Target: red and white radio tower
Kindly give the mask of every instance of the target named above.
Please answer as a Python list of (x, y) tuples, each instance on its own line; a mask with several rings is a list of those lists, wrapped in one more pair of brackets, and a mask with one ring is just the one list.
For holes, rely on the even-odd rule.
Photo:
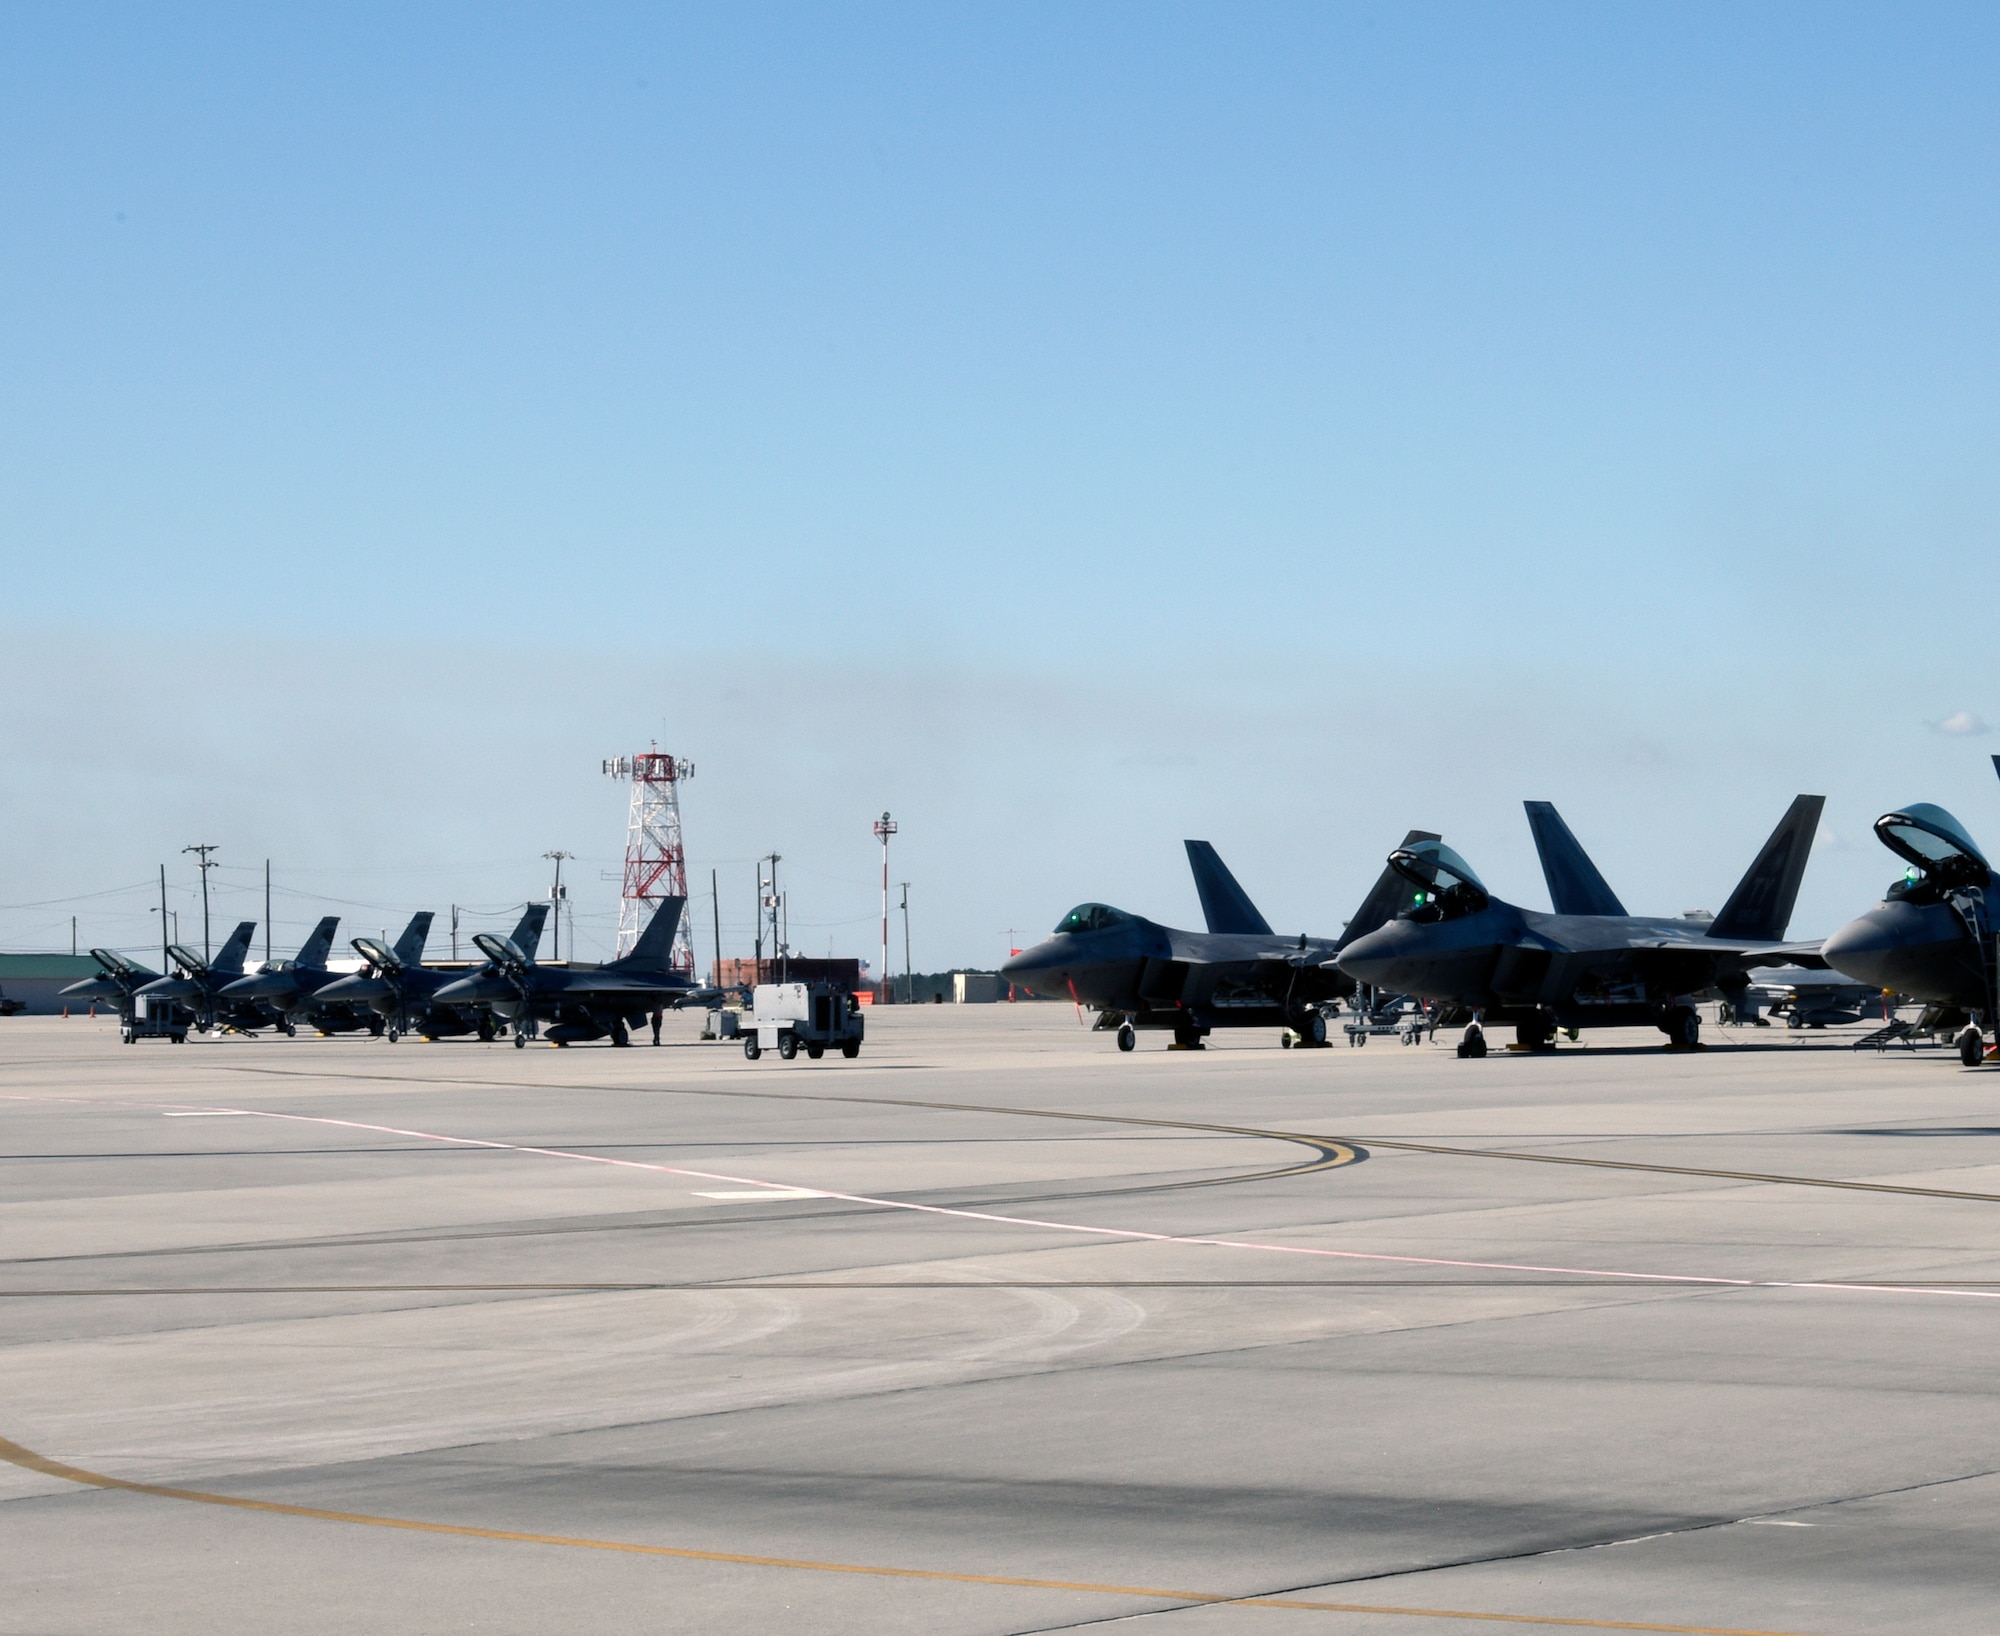
[[(656, 742), (648, 752), (603, 761), (603, 771), (607, 776), (631, 780), (631, 795), (616, 952), (621, 957), (631, 951), (662, 898), (689, 895), (678, 796), (678, 783), (694, 774), (692, 763), (658, 751)], [(676, 930), (670, 966), (692, 978), (696, 969), (689, 916), (685, 909)]]

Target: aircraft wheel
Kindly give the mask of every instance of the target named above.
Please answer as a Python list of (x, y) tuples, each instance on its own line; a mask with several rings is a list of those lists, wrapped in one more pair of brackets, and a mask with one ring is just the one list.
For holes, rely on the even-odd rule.
[(1700, 1025), (1699, 1014), (1691, 1007), (1682, 1006), (1671, 1009), (1662, 1023), (1670, 1047), (1693, 1049), (1699, 1045)]
[(795, 1058), (798, 1048), (798, 1039), (788, 1031), (779, 1035), (778, 1052), (782, 1060), (790, 1061)]
[(371, 1018), (368, 1027), (368, 1031), (372, 1037), (382, 1037), (385, 1031), (384, 1022), (379, 1018)]
[(805, 1052), (809, 1060), (820, 1061), (824, 1054), (824, 1046), (818, 1043), (809, 1043), (805, 1048)]
[(1292, 1047), (1293, 1041), (1291, 1032), (1288, 1030), (1281, 1034), (1280, 1044), (1282, 1048), (1288, 1049)]
[(477, 1036), (481, 1042), (488, 1043), (492, 1042), (495, 1036), (494, 1026), (490, 1018), (482, 1017), (477, 1025), (476, 1032)]
[(394, 1044), (399, 1042), (402, 1035), (402, 1029), (395, 1027), (390, 1027), (386, 1032), (386, 1037), (389, 1043)]
[(1136, 1032), (1131, 1024), (1127, 1022), (1120, 1025), (1117, 1031), (1116, 1040), (1118, 1051), (1131, 1053), (1136, 1047)]
[(1301, 1044), (1313, 1047), (1324, 1047), (1328, 1041), (1325, 1017), (1315, 1009), (1303, 1020), (1298, 1030)]
[(513, 1042), (516, 1049), (521, 1049), (525, 1047), (526, 1042), (525, 1035), (517, 1029), (514, 1034)]
[(1462, 1058), (1483, 1058), (1488, 1052), (1482, 1028), (1475, 1024), (1467, 1029), (1457, 1048), (1457, 1055)]
[(841, 1051), (843, 1057), (850, 1060), (857, 1058), (860, 1052), (860, 1040), (850, 1040), (842, 1044)]
[(1976, 1026), (1969, 1026), (1960, 1033), (1956, 1042), (1961, 1063), (1967, 1067), (1979, 1067), (1983, 1058), (1983, 1035)]
[(623, 1047), (630, 1044), (628, 1029), (623, 1017), (617, 1017), (613, 1019), (610, 1031), (613, 1046)]
[(743, 1052), (747, 1060), (757, 1061), (761, 1054), (761, 1048), (756, 1034), (752, 1032), (743, 1037)]

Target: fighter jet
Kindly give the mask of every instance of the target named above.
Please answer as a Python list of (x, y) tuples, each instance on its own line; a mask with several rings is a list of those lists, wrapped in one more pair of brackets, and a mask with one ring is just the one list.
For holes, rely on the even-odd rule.
[(316, 992), (336, 980), (337, 975), (326, 966), (339, 916), (322, 917), (293, 960), (271, 963), (252, 976), (241, 977), (223, 986), (218, 997), (226, 1003), (260, 1009), (275, 1019), (284, 1032), (294, 1032), (298, 1020), (305, 1020), (325, 1032), (357, 1023), (355, 1018), (334, 1013), (315, 1014), (311, 1001)]
[(1989, 901), (1993, 871), (1967, 831), (1944, 808), (1919, 802), (1883, 815), (1874, 824), (1876, 836), (1907, 865), (1876, 908), (1843, 926), (1826, 940), (1823, 951), (1828, 964), (1851, 978), (1929, 1002), (1941, 1027), (1964, 1021), (1956, 1041), (1963, 1064), (1977, 1067), (1985, 1055), (1983, 1032), (2000, 1014), (1995, 965), (1996, 917)]
[[(466, 974), (421, 965), (421, 955), (433, 915), (426, 911), (415, 917), (393, 950), (374, 938), (356, 937), (350, 943), (367, 963), (366, 971), (341, 978), (320, 990), (314, 1000), (323, 1008), (337, 1005), (368, 1008), (385, 1027), (389, 1041), (396, 1042), (404, 1032), (415, 1031), (427, 1040), (470, 1033), (490, 1041), (497, 1033), (492, 1013), (479, 1006), (454, 1007), (435, 1004), (436, 991)], [(508, 942), (531, 960), (538, 947), (548, 910), (547, 903), (530, 903)]]
[(553, 1024), (543, 1032), (557, 1046), (609, 1036), (615, 1046), (629, 1045), (629, 1029), (640, 1025), (651, 1011), (707, 998), (714, 995), (668, 965), (675, 933), (686, 899), (679, 897), (665, 897), (628, 955), (600, 966), (559, 968), (536, 965), (531, 953), (511, 941), (481, 932), (473, 940), (490, 962), (487, 968), (439, 987), (431, 997), (433, 1006), (458, 1007), (481, 1006), (514, 1024), (514, 1043), (518, 1049), (540, 1022)]
[(67, 985), (59, 991), (58, 998), (67, 1003), (109, 1004), (115, 1007), (121, 1019), (129, 1023), (134, 1012), (134, 998), (139, 989), (156, 980), (160, 975), (112, 950), (94, 947), (89, 952), (100, 968), (99, 975)]
[(1699, 1018), (1692, 1001), (1709, 993), (1740, 995), (1754, 967), (1820, 963), (1816, 945), (1783, 942), (1825, 798), (1803, 794), (1794, 801), (1718, 915), (1710, 919), (1630, 917), (1551, 806), (1528, 804), (1557, 912), (1548, 915), (1495, 898), (1458, 854), (1434, 839), (1396, 850), (1388, 863), (1405, 884), (1406, 906), (1395, 919), (1348, 944), (1339, 957), (1340, 968), (1358, 981), (1435, 1000), (1474, 1014), (1458, 1049), (1461, 1057), (1486, 1054), (1482, 1021), (1514, 1023), (1519, 1045), (1551, 1049), (1558, 1029), (1653, 1023), (1678, 1047), (1699, 1044)]
[[(1294, 1031), (1303, 1045), (1326, 1044), (1323, 1005), (1354, 993), (1356, 982), (1333, 965), (1340, 948), (1386, 921), (1400, 896), (1400, 878), (1386, 869), (1338, 939), (1276, 935), (1208, 842), (1185, 841), (1208, 928), (1205, 932), (1182, 931), (1100, 903), (1085, 903), (1065, 915), (1048, 938), (1011, 958), (1001, 974), (1018, 986), (1053, 999), (1067, 997), (1098, 1012), (1098, 1029), (1115, 1029), (1119, 1051), (1134, 1050), (1137, 1029), (1172, 1029), (1175, 1047), (1198, 1050), (1209, 1032), (1218, 1027), (1278, 1027)], [(1411, 831), (1404, 846), (1437, 839), (1426, 832)]]
[(255, 1008), (245, 1009), (220, 999), (221, 990), (242, 976), (244, 959), (257, 923), (247, 921), (239, 923), (224, 944), (210, 960), (179, 944), (169, 945), (168, 954), (178, 971), (173, 975), (160, 977), (137, 988), (134, 995), (154, 1003), (171, 1001), (190, 1011), (198, 1027), (206, 1031), (219, 1025), (249, 1029), (269, 1023)]

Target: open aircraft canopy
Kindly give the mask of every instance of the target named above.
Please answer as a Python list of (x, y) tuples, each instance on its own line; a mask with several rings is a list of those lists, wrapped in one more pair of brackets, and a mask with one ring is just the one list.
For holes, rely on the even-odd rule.
[(1414, 910), (1435, 908), (1448, 915), (1473, 913), (1487, 905), (1489, 894), (1472, 869), (1455, 851), (1439, 840), (1426, 840), (1392, 852), (1388, 864), (1417, 889)]
[(380, 969), (394, 969), (402, 964), (387, 946), (378, 939), (367, 937), (357, 937), (350, 940), (353, 948), (366, 960)]
[(1931, 803), (1918, 803), (1883, 815), (1873, 826), (1882, 843), (1924, 873), (1957, 884), (1984, 886), (1990, 880), (1991, 868), (1967, 832), (1949, 812)]
[(472, 939), (475, 945), (493, 962), (504, 967), (528, 965), (527, 955), (511, 939), (487, 933), (475, 933)]

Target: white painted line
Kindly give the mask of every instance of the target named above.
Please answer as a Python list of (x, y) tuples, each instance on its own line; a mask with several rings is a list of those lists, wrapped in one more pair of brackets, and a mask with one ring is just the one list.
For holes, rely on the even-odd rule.
[(217, 1109), (219, 1110), (202, 1110), (170, 1111), (163, 1113), (161, 1117), (176, 1118), (239, 1117), (257, 1117), (250, 1111)]
[(713, 1200), (736, 1201), (779, 1200), (822, 1198), (835, 1196), (822, 1191), (798, 1188), (767, 1187), (746, 1190), (698, 1191), (695, 1196)]
[(1744, 1520), (1748, 1525), (1765, 1526), (1775, 1526), (1799, 1528), (1810, 1528), (1818, 1525), (1801, 1521), (1781, 1519), (1763, 1518), (1753, 1518)]

